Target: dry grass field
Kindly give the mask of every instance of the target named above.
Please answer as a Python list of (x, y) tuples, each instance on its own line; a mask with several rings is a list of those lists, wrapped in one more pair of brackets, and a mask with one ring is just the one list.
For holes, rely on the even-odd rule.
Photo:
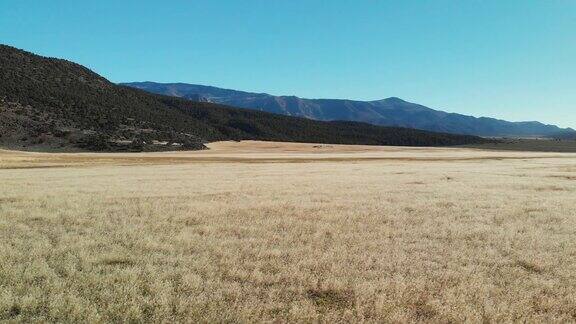
[(455, 148), (405, 148), (244, 142), (211, 144), (211, 151), (195, 152), (114, 154), (55, 154), (0, 151), (0, 320), (23, 322), (254, 322), (264, 321), (313, 322), (353, 321), (386, 322), (576, 322), (576, 154), (503, 152)]

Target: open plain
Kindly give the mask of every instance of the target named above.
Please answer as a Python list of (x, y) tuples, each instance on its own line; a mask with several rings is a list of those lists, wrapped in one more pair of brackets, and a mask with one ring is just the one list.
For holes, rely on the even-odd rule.
[(517, 321), (540, 322), (576, 322), (576, 153), (503, 152), (463, 148), (412, 148), (245, 142), (213, 142), (209, 151), (192, 152), (99, 154), (91, 153), (28, 153), (0, 150), (0, 320), (16, 321), (91, 322), (143, 321), (148, 322), (362, 321), (377, 322), (496, 322)]

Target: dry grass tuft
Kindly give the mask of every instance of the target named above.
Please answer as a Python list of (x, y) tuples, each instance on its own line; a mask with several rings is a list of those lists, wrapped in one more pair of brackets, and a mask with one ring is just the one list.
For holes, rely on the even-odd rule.
[(515, 264), (521, 268), (529, 272), (540, 274), (544, 272), (545, 268), (537, 263), (523, 260), (517, 260)]
[(576, 180), (576, 176), (568, 175), (553, 175), (548, 177), (562, 179), (566, 180), (570, 180), (572, 181)]
[(351, 290), (322, 289), (312, 289), (307, 292), (308, 298), (312, 300), (317, 307), (324, 308), (334, 308), (339, 309), (346, 308), (350, 308), (354, 306), (354, 292)]
[(100, 262), (100, 264), (112, 266), (126, 266), (133, 265), (135, 261), (130, 260), (129, 258), (118, 256), (110, 256), (112, 257), (107, 257), (103, 258)]
[(421, 321), (425, 322), (434, 319), (438, 315), (438, 311), (430, 304), (426, 295), (427, 294), (420, 294), (410, 305), (413, 311), (414, 317), (417, 321)]
[(538, 191), (572, 191), (573, 189), (561, 186), (551, 185), (553, 186), (544, 186), (534, 187), (533, 190)]

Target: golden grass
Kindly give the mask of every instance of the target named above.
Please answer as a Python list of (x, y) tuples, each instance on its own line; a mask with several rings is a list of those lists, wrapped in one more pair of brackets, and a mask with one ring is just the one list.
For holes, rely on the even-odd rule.
[(0, 320), (16, 321), (87, 322), (143, 321), (148, 322), (204, 322), (301, 321), (440, 322), (483, 321), (576, 322), (576, 220), (576, 154), (501, 152), (459, 149), (386, 148), (245, 142), (212, 144), (212, 151), (132, 154), (55, 154), (0, 152)]

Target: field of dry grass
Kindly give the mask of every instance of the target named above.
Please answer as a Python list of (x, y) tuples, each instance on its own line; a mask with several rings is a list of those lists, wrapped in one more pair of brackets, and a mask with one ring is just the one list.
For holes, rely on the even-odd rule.
[(117, 154), (49, 154), (0, 151), (0, 320), (16, 321), (91, 322), (130, 321), (165, 322), (333, 321), (440, 322), (483, 321), (576, 322), (576, 154), (501, 152), (468, 149), (369, 147), (244, 142), (240, 143), (213, 143), (211, 151), (193, 152)]

